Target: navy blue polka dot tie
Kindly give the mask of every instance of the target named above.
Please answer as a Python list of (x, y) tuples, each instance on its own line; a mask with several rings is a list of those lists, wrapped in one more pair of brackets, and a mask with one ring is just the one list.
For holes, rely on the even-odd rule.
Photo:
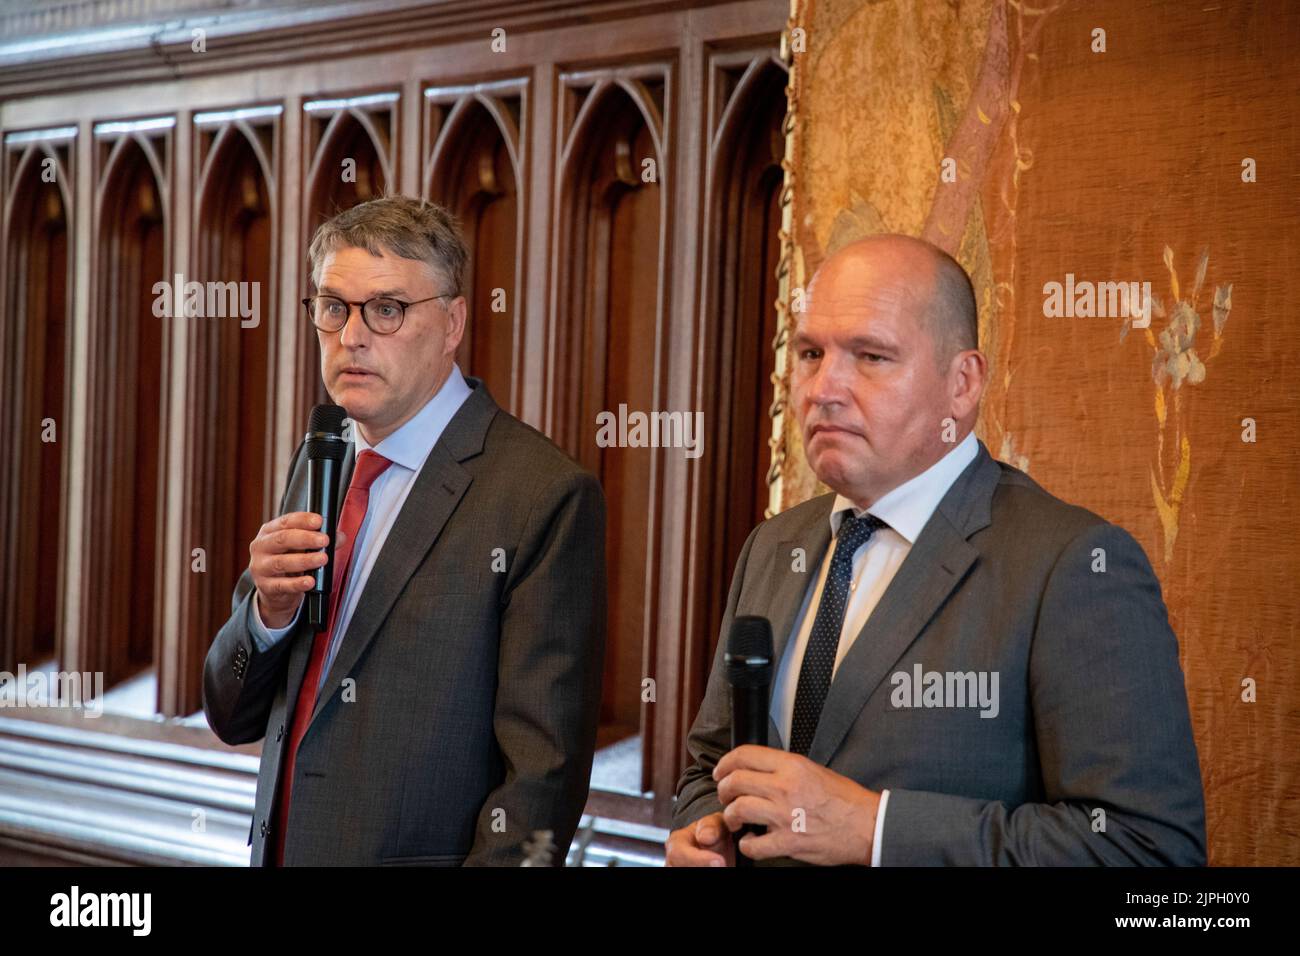
[(851, 510), (845, 512), (837, 533), (834, 553), (803, 659), (799, 675), (792, 717), (790, 752), (807, 755), (811, 747), (831, 681), (852, 582), (854, 553), (869, 540), (875, 530), (888, 525), (869, 513), (858, 519)]

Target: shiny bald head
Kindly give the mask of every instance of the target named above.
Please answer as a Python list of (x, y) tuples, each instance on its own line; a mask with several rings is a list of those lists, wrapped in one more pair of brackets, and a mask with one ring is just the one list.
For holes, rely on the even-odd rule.
[(810, 285), (810, 294), (820, 277), (842, 270), (861, 270), (881, 282), (895, 281), (903, 285), (910, 307), (925, 325), (936, 346), (935, 358), (942, 367), (960, 351), (978, 348), (978, 314), (973, 287), (967, 272), (951, 255), (925, 240), (900, 234), (885, 234), (857, 240), (841, 248), (824, 263)]
[(809, 285), (803, 313), (798, 314), (794, 338), (795, 364), (792, 374), (792, 395), (810, 465), (824, 483), (864, 507), (934, 464), (975, 426), (987, 361), (977, 348), (977, 316), (972, 286), (963, 268), (942, 250), (922, 240), (900, 235), (881, 235), (853, 242), (827, 258)]

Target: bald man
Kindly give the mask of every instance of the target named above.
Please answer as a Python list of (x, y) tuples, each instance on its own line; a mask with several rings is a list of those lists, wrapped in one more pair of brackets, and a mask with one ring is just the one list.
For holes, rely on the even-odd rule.
[[(1205, 864), (1203, 791), (1178, 654), (1159, 584), (1142, 549), (1125, 530), (1051, 495), (1022, 472), (995, 460), (973, 433), (988, 366), (978, 347), (976, 306), (969, 279), (955, 260), (924, 241), (881, 235), (849, 245), (830, 257), (813, 278), (793, 338), (792, 403), (811, 468), (832, 491), (763, 522), (751, 533), (737, 562), (707, 694), (686, 742), (691, 762), (680, 779), (666, 858), (669, 866), (732, 866), (736, 849), (760, 864), (881, 865)], [(723, 655), (727, 634), (736, 615), (766, 616), (773, 626), (775, 656), (767, 746), (731, 747), (731, 714)], [(764, 828), (733, 843), (733, 833), (747, 825)]]

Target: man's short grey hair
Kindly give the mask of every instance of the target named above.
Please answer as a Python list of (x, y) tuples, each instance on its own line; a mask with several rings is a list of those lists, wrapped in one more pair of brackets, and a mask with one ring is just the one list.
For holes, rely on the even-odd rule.
[(440, 292), (457, 295), (462, 294), (469, 254), (454, 216), (438, 204), (411, 197), (398, 195), (384, 197), (361, 203), (335, 215), (316, 230), (309, 249), (312, 280), (319, 287), (324, 259), (329, 254), (348, 247), (362, 248), (376, 256), (388, 254), (429, 264), (449, 285)]

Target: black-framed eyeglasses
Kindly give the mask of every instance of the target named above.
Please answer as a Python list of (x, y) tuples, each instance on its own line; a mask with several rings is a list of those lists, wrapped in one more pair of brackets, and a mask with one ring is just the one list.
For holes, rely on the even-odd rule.
[(363, 302), (351, 302), (334, 295), (314, 295), (302, 300), (309, 319), (318, 330), (326, 332), (337, 332), (344, 328), (350, 316), (352, 305), (360, 308), (363, 321), (372, 332), (381, 335), (393, 334), (401, 327), (408, 307), (442, 298), (455, 298), (457, 293), (445, 293), (412, 302), (408, 302), (385, 296), (371, 298)]

